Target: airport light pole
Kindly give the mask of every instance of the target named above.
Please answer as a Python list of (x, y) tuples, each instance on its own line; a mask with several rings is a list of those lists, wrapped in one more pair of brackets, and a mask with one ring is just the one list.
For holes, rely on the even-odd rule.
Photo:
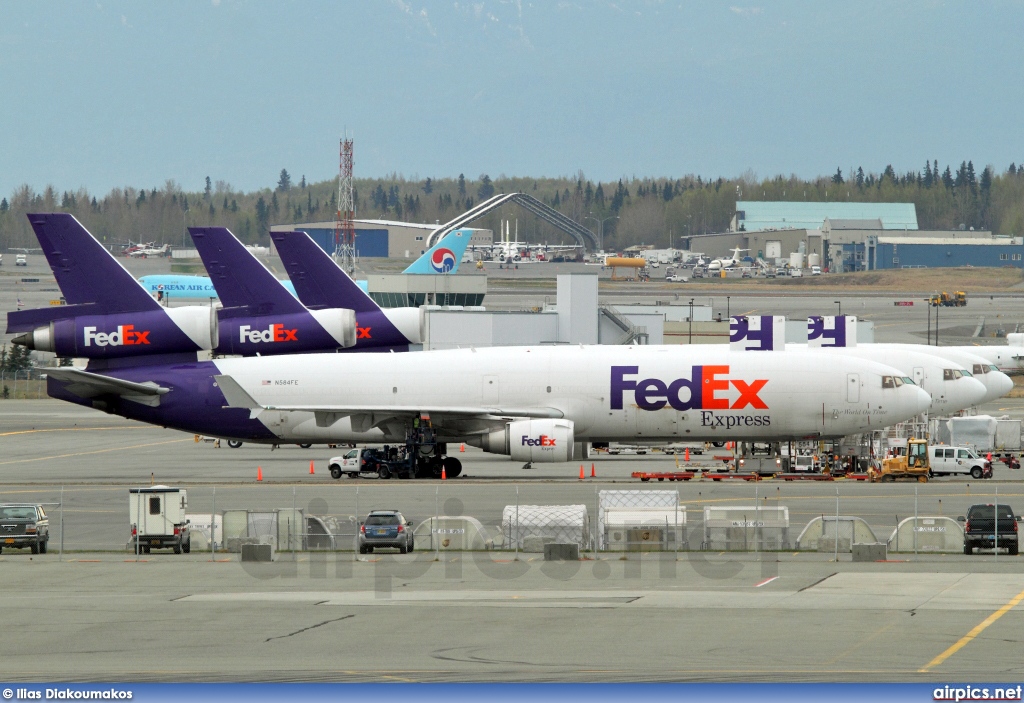
[(731, 319), (730, 306), (730, 296), (727, 296), (727, 317), (730, 321)]
[(693, 306), (694, 300), (692, 297), (689, 302), (689, 310), (688, 323), (689, 327), (688, 334), (688, 344), (692, 344), (692, 324)]
[(840, 316), (842, 315), (841, 310), (841, 301), (837, 301), (839, 300), (833, 302), (838, 305), (838, 316)]
[(597, 223), (598, 249), (603, 251), (603, 227), (604, 223), (612, 219), (619, 219), (619, 216), (611, 216), (601, 219), (594, 217), (592, 211), (589, 216), (583, 219), (593, 220)]

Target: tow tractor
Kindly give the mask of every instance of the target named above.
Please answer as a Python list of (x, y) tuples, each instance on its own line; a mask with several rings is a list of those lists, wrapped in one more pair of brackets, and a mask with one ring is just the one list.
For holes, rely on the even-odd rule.
[(873, 466), (868, 469), (869, 480), (873, 482), (892, 482), (898, 479), (908, 479), (927, 483), (931, 471), (928, 452), (928, 443), (926, 439), (920, 439), (910, 438), (907, 443), (906, 453), (883, 459), (880, 469)]
[(447, 449), (446, 443), (437, 441), (435, 431), (427, 417), (415, 419), (407, 432), (405, 445), (386, 445), (379, 447), (356, 448), (339, 457), (332, 457), (328, 463), (332, 478), (339, 479), (344, 475), (354, 478), (373, 476), (383, 479), (394, 477), (402, 479), (419, 478), (441, 478), (443, 467), (446, 478), (458, 477), (462, 470), (461, 462), (455, 457), (445, 456)]

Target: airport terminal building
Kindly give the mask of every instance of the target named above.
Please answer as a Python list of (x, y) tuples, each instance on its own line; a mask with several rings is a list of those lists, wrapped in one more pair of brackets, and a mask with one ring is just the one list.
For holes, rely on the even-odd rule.
[(834, 273), (901, 268), (973, 266), (978, 267), (1024, 267), (1024, 237), (996, 235), (989, 231), (959, 230), (919, 230), (914, 203), (831, 203), (738, 201), (729, 232), (691, 236), (688, 242), (690, 250), (715, 258), (727, 256), (736, 247), (749, 250), (749, 255), (777, 265), (800, 260), (802, 266), (817, 265)]

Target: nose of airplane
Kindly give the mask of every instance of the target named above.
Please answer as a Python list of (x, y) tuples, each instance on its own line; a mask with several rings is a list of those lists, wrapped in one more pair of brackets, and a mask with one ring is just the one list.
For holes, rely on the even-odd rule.
[(988, 402), (1002, 397), (1009, 393), (1013, 386), (1013, 380), (1007, 375), (998, 371), (991, 371), (980, 376), (980, 380), (986, 387), (988, 392), (985, 394), (984, 402)]
[(942, 412), (953, 412), (971, 407), (983, 402), (989, 390), (977, 377), (963, 377), (951, 382), (945, 382), (947, 404), (942, 408)]

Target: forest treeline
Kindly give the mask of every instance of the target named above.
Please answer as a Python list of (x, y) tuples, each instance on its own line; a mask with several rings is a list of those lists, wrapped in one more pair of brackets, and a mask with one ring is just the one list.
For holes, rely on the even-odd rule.
[[(442, 224), (496, 193), (525, 191), (592, 230), (603, 227), (606, 249), (620, 249), (638, 243), (667, 246), (685, 235), (726, 231), (738, 200), (878, 202), (914, 202), (921, 229), (990, 229), (999, 234), (1024, 234), (1024, 165), (1011, 164), (999, 173), (990, 165), (978, 172), (971, 161), (954, 168), (931, 161), (921, 170), (899, 174), (889, 165), (879, 173), (856, 169), (810, 180), (780, 176), (760, 181), (751, 173), (735, 178), (628, 178), (610, 182), (591, 181), (582, 171), (573, 177), (551, 178), (467, 177), (411, 179), (395, 174), (385, 178), (354, 180), (356, 217)], [(0, 249), (38, 246), (25, 217), (26, 212), (72, 212), (95, 236), (112, 246), (132, 241), (188, 245), (187, 226), (226, 226), (247, 243), (269, 244), (270, 225), (335, 220), (338, 199), (337, 180), (310, 183), (281, 169), (274, 186), (248, 193), (235, 190), (229, 183), (207, 177), (197, 192), (168, 179), (162, 186), (116, 188), (101, 196), (85, 190), (61, 191), (51, 185), (38, 192), (26, 184), (0, 201)], [(517, 222), (520, 239), (537, 242), (566, 242), (568, 237), (518, 206), (508, 204), (472, 224), (498, 232), (502, 218)]]

